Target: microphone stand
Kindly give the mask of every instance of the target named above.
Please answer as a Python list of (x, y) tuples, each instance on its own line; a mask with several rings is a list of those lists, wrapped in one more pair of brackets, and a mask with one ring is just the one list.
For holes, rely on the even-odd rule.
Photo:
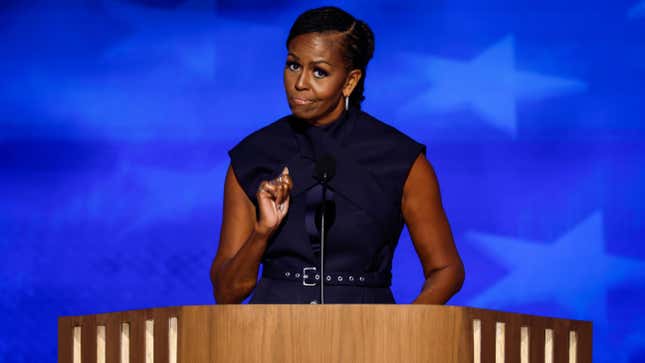
[(325, 278), (324, 271), (324, 259), (325, 233), (325, 226), (326, 204), (326, 198), (328, 173), (325, 171), (322, 178), (322, 197), (321, 220), (321, 230), (320, 253), (320, 294), (321, 304), (325, 304), (324, 295), (324, 282)]
[[(325, 252), (326, 228), (327, 193), (328, 183), (335, 176), (336, 168), (336, 162), (334, 157), (329, 154), (325, 154), (317, 161), (314, 176), (315, 179), (319, 180), (322, 187), (322, 204), (321, 209), (320, 240), (320, 303), (325, 304), (325, 296), (324, 291), (325, 279), (324, 260)], [(333, 223), (333, 219), (329, 222)]]

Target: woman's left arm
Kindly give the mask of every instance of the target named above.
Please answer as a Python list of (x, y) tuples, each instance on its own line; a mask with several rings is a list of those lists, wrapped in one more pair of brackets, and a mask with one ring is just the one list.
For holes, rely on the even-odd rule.
[(421, 261), (425, 277), (425, 281), (422, 291), (412, 303), (425, 304), (444, 304), (461, 288), (465, 275), (464, 267), (453, 240), (452, 234), (442, 204), (438, 182), (433, 169), (422, 153), (415, 160), (404, 185), (401, 205), (402, 213), (417, 253)]

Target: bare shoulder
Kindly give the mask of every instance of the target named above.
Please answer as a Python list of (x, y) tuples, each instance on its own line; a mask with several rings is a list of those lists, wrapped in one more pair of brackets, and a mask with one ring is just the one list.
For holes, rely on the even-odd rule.
[(434, 169), (422, 152), (417, 157), (410, 169), (409, 173), (404, 185), (403, 192), (403, 199), (418, 196), (422, 199), (430, 197), (438, 197), (439, 191), (439, 186)]
[(236, 177), (232, 167), (230, 165), (226, 175), (224, 191), (224, 204), (218, 254), (222, 257), (227, 258), (232, 256), (237, 252), (253, 229), (255, 218), (255, 207), (246, 195)]

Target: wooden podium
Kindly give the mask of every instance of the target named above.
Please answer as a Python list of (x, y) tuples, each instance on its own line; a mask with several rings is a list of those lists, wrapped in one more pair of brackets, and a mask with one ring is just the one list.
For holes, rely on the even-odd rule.
[(485, 363), (492, 362), (545, 363), (592, 362), (592, 322), (548, 318), (463, 307), (424, 305), (213, 305), (173, 307), (59, 318), (58, 331), (58, 358), (61, 363), (127, 362), (138, 363), (267, 362), (292, 363), (311, 362), (392, 362)]

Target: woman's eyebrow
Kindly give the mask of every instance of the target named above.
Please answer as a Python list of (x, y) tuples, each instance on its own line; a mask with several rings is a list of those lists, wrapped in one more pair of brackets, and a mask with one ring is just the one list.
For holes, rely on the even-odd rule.
[(333, 67), (333, 64), (325, 60), (317, 60), (310, 63), (313, 64), (318, 64), (323, 63)]
[[(319, 64), (323, 63), (328, 65), (332, 67), (334, 67), (334, 65), (328, 61), (323, 59), (318, 59), (320, 60), (315, 60), (309, 63), (312, 64)], [(291, 52), (288, 52), (288, 56), (295, 58), (295, 60), (300, 61), (300, 58), (295, 54)]]

